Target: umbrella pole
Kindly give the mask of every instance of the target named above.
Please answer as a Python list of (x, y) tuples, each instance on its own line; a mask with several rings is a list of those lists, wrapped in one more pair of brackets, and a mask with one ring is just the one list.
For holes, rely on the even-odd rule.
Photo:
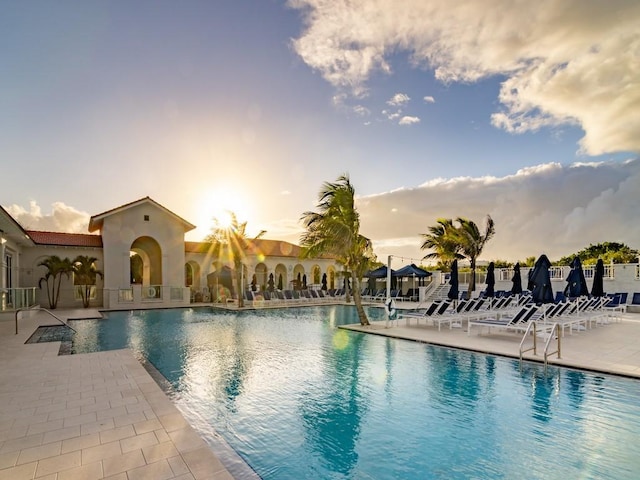
[[(391, 261), (392, 257), (393, 256), (389, 255), (387, 261), (387, 271), (386, 294), (386, 298), (387, 302), (390, 298), (391, 288)], [(386, 317), (386, 323), (385, 327), (389, 329), (389, 314), (386, 308), (385, 307)]]

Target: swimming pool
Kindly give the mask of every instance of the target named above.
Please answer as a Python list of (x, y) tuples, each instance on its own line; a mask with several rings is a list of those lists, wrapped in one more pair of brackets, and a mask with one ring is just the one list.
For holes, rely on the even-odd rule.
[[(343, 305), (240, 312), (222, 312), (209, 309), (164, 310), (108, 313), (108, 320), (75, 322), (74, 351), (82, 352), (129, 347), (152, 363), (174, 387), (173, 400), (196, 429), (212, 443), (218, 433), (265, 479), (514, 479), (638, 479), (640, 424), (640, 381), (565, 369), (550, 368), (546, 376), (540, 366), (525, 363), (522, 369), (516, 360), (341, 330), (337, 325), (357, 322), (354, 309)], [(380, 308), (368, 310), (374, 319), (383, 313)]]

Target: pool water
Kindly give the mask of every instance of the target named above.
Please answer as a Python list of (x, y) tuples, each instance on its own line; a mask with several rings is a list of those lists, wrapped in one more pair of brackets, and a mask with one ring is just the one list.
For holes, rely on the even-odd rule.
[[(237, 312), (223, 312), (210, 309), (164, 310), (108, 313), (108, 320), (75, 322), (74, 352), (85, 352), (129, 347), (153, 364), (173, 385), (173, 400), (196, 429), (213, 444), (219, 435), (264, 479), (637, 479), (640, 474), (640, 381), (567, 369), (550, 368), (546, 375), (540, 365), (509, 359), (337, 329), (338, 325), (358, 322), (354, 309), (345, 305)], [(383, 309), (369, 309), (369, 316), (380, 319)]]

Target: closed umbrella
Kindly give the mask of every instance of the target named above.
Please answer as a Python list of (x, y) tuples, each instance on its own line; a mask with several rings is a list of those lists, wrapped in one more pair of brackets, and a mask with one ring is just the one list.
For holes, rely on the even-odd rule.
[(544, 254), (539, 257), (529, 275), (528, 289), (532, 291), (532, 298), (534, 302), (538, 304), (547, 303), (553, 303), (554, 299), (554, 295), (551, 282), (549, 270), (551, 263), (545, 254)]
[(326, 291), (327, 289), (327, 274), (325, 273), (323, 273), (322, 278), (322, 290)]
[(580, 258), (575, 256), (571, 264), (571, 269), (567, 278), (567, 285), (565, 289), (565, 294), (569, 297), (574, 298), (589, 294), (581, 263)]
[(514, 295), (519, 295), (523, 293), (522, 286), (522, 282), (520, 270), (520, 264), (516, 263), (514, 267), (514, 274), (512, 280), (512, 286), (511, 293)]
[(268, 283), (268, 290), (271, 292), (275, 291), (274, 290), (274, 283), (275, 285), (273, 273), (271, 273), (269, 274)]
[(306, 274), (303, 274), (302, 279), (302, 289), (305, 290), (307, 289), (307, 278)]
[(283, 279), (282, 274), (279, 274), (278, 279), (278, 290), (282, 291), (283, 289)]
[(450, 281), (449, 279), (450, 288), (448, 294), (448, 298), (452, 300), (457, 300), (459, 294), (458, 287), (459, 289), (458, 280), (458, 270), (457, 259), (452, 262), (451, 268)]
[(494, 290), (495, 284), (495, 275), (494, 271), (495, 267), (494, 262), (490, 262), (488, 267), (486, 279), (486, 283), (485, 296), (489, 297), (493, 297), (495, 294)]
[(598, 259), (596, 264), (591, 293), (592, 296), (596, 297), (600, 297), (604, 296), (603, 284), (604, 272), (604, 264), (602, 259)]

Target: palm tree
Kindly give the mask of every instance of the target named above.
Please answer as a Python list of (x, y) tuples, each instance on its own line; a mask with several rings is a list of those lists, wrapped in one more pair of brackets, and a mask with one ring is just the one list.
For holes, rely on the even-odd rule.
[(475, 288), (475, 284), (476, 262), (486, 244), (495, 235), (495, 224), (491, 217), (487, 214), (485, 230), (482, 234), (477, 225), (471, 220), (461, 217), (457, 218), (456, 221), (459, 225), (456, 229), (452, 231), (452, 238), (459, 246), (459, 252), (470, 261), (471, 275), (468, 290), (468, 298), (470, 298)]
[(450, 268), (453, 261), (462, 257), (459, 253), (460, 247), (451, 234), (456, 228), (453, 223), (452, 219), (439, 218), (435, 226), (428, 227), (429, 234), (421, 234), (424, 239), (424, 241), (420, 248), (423, 250), (431, 249), (433, 251), (422, 258), (429, 259), (437, 258), (441, 264), (447, 268)]
[(212, 243), (214, 252), (218, 258), (227, 260), (233, 263), (236, 275), (236, 289), (238, 297), (238, 308), (244, 307), (243, 268), (243, 261), (246, 255), (246, 251), (252, 242), (263, 236), (267, 232), (263, 230), (252, 239), (248, 239), (246, 235), (246, 230), (247, 222), (239, 223), (234, 212), (229, 212), (230, 218), (230, 222), (228, 226), (222, 226), (218, 219), (214, 218), (214, 226), (211, 234), (207, 236), (205, 240)]
[(370, 240), (359, 233), (360, 225), (359, 215), (355, 206), (355, 191), (346, 173), (338, 178), (335, 183), (324, 183), (323, 187), (319, 194), (318, 212), (309, 211), (304, 213), (301, 218), (306, 230), (301, 236), (300, 243), (303, 248), (302, 253), (303, 258), (315, 257), (326, 254), (335, 256), (338, 263), (342, 264), (352, 279), (354, 301), (361, 325), (370, 325), (362, 304), (360, 282), (362, 277), (368, 269), (373, 258), (372, 244)]
[(72, 262), (67, 258), (62, 259), (56, 255), (52, 255), (39, 262), (37, 266), (44, 266), (47, 270), (44, 276), (39, 279), (39, 288), (42, 288), (43, 280), (46, 284), (46, 289), (50, 309), (55, 309), (59, 300), (61, 280), (63, 275), (65, 275), (69, 278), (72, 268)]
[(91, 287), (96, 285), (97, 276), (103, 277), (103, 273), (95, 267), (96, 257), (91, 257), (82, 255), (78, 255), (72, 262), (73, 266), (73, 272), (75, 277), (74, 284), (78, 286), (82, 300), (84, 309), (89, 307), (90, 299)]

